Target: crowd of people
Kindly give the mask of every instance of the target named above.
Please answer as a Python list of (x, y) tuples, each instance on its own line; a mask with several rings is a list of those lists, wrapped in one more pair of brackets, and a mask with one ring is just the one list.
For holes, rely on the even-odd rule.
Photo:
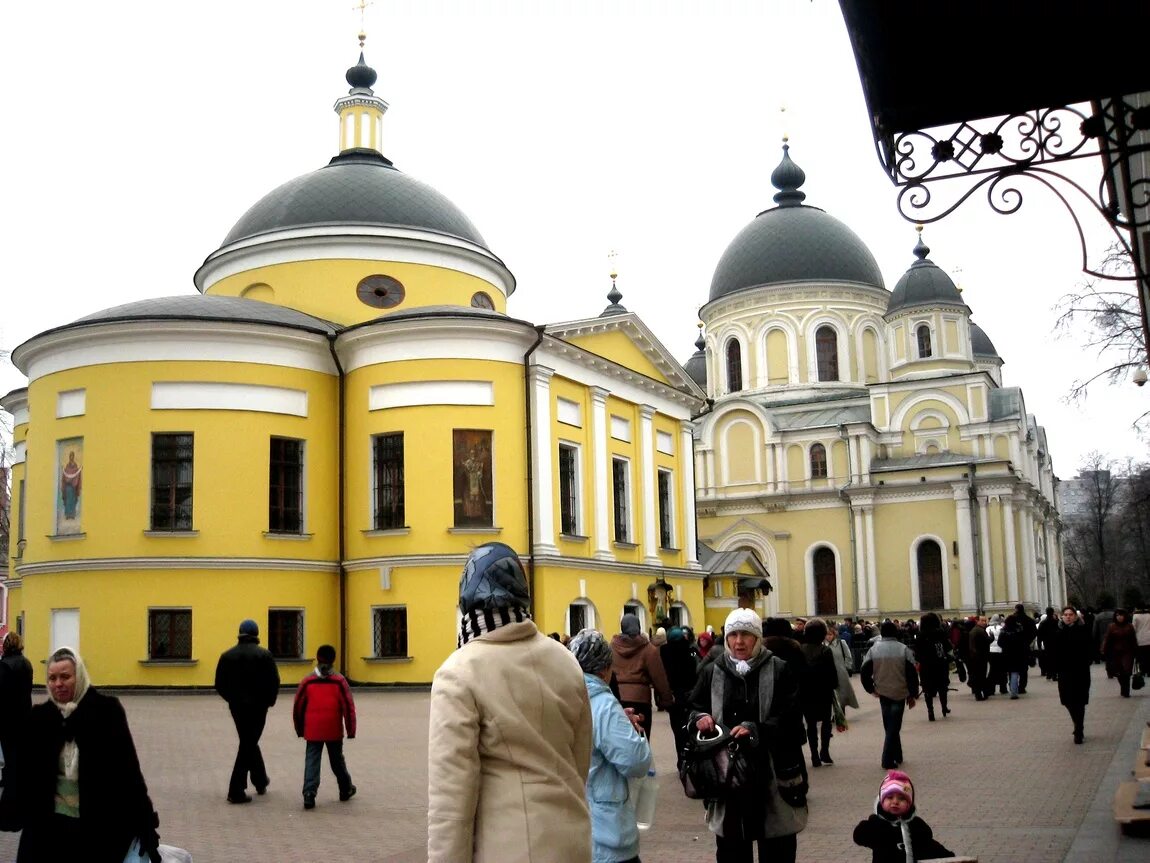
[[(932, 723), (952, 713), (952, 674), (980, 701), (999, 695), (1025, 696), (1032, 668), (1057, 685), (1077, 743), (1083, 742), (1092, 663), (1103, 662), (1124, 697), (1143, 685), (1142, 670), (1150, 667), (1150, 611), (1094, 613), (1069, 606), (1031, 617), (1020, 603), (1011, 614), (945, 620), (931, 611), (914, 620), (763, 619), (753, 609), (735, 608), (719, 634), (660, 621), (648, 638), (638, 617), (625, 613), (614, 636), (586, 628), (570, 637), (541, 634), (531, 617), (528, 581), (516, 552), (501, 543), (487, 543), (470, 553), (460, 580), (457, 648), (435, 674), (430, 698), (428, 752), (428, 863), (493, 860), (616, 863), (639, 863), (639, 833), (633, 789), (650, 768), (657, 714), (665, 711), (683, 772), (694, 742), (720, 734), (740, 751), (740, 782), (702, 802), (719, 863), (797, 860), (797, 836), (807, 824), (811, 770), (834, 765), (830, 741), (848, 727), (847, 709), (860, 706), (850, 677), (858, 673), (864, 691), (878, 699), (885, 733), (880, 763), (886, 772), (871, 814), (857, 825), (853, 838), (879, 861), (951, 856), (916, 810), (913, 784), (903, 769), (902, 716), (922, 698)], [(121, 703), (93, 686), (79, 653), (63, 646), (46, 659), (47, 701), (32, 705), (32, 670), (19, 635), (7, 633), (0, 662), (0, 746), (4, 766), (0, 829), (22, 830), (17, 863), (52, 859), (53, 848), (82, 847), (93, 863), (121, 863), (127, 854), (160, 861), (159, 827)], [(273, 656), (259, 644), (259, 625), (247, 619), (217, 665), (216, 690), (228, 702), (239, 744), (226, 795), (230, 804), (250, 803), (249, 783), (260, 796), (271, 784), (258, 742), (281, 685)], [(355, 703), (347, 680), (335, 670), (336, 650), (327, 644), (317, 650), (315, 668), (297, 686), (292, 712), (296, 733), (305, 740), (303, 809), (315, 809), (325, 748), (342, 803), (357, 793), (343, 755), (343, 741), (356, 735)]]

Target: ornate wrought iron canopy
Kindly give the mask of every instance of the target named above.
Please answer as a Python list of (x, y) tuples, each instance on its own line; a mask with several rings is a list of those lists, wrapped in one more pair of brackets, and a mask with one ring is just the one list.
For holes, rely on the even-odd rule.
[[(1131, 257), (1135, 279), (1142, 304), (1144, 342), (1150, 347), (1148, 263), (1150, 259), (1150, 63), (1146, 62), (1146, 42), (1150, 27), (1150, 3), (1145, 0), (882, 0), (839, 0), (855, 54), (880, 161), (898, 190), (898, 210), (909, 221), (924, 223), (942, 219), (979, 191), (985, 191), (990, 207), (1003, 214), (1015, 213), (1022, 206), (1024, 183), (1035, 182), (1058, 197), (1072, 216), (1082, 244), (1082, 269), (1093, 276), (1116, 278), (1091, 268), (1080, 213), (1084, 207), (1102, 217)], [(1097, 185), (1083, 186), (1065, 170), (1069, 162), (1095, 159), (1099, 170)]]

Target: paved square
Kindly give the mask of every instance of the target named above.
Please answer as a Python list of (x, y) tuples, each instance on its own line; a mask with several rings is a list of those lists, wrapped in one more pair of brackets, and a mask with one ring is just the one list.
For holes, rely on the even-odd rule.
[[(302, 811), (303, 743), (294, 736), (290, 715), (291, 693), (285, 690), (270, 715), (262, 746), (272, 782), (268, 794), (245, 806), (228, 805), (224, 798), (236, 741), (226, 704), (212, 694), (122, 694), (160, 821), (163, 841), (191, 849), (197, 863), (289, 863), (293, 861), (377, 861), (381, 863), (414, 863), (425, 860), (427, 695), (426, 691), (357, 690), (359, 737), (346, 745), (348, 765), (360, 793), (350, 802), (338, 803), (336, 784), (325, 761), (317, 809)], [(952, 716), (929, 724), (923, 704), (908, 712), (903, 733), (906, 770), (915, 782), (919, 809), (944, 845), (987, 863), (1049, 863), (1062, 860), (1087, 861), (1150, 860), (1150, 840), (1120, 837), (1108, 814), (1116, 776), (1133, 764), (1139, 732), (1150, 715), (1148, 689), (1121, 700), (1117, 685), (1096, 665), (1084, 746), (1072, 745), (1069, 719), (1057, 700), (1056, 686), (1038, 677), (1017, 702), (1000, 695), (978, 704), (966, 692), (952, 693)], [(811, 771), (810, 825), (799, 837), (800, 861), (867, 860), (870, 855), (850, 841), (854, 824), (870, 812), (880, 778), (881, 721), (876, 701), (860, 692), (861, 711), (849, 711), (851, 728), (831, 742), (835, 765)], [(671, 769), (674, 759), (666, 714), (658, 714), (653, 735), (658, 766), (664, 776), (655, 827), (644, 836), (641, 855), (647, 863), (695, 863), (713, 859), (713, 838), (702, 823), (700, 803), (685, 799)], [(0, 833), (0, 861), (14, 860), (18, 836)]]

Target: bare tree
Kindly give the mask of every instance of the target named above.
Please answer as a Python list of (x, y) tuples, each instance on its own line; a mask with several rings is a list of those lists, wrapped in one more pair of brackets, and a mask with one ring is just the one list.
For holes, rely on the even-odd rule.
[[(1085, 339), (1082, 347), (1094, 350), (1101, 368), (1073, 382), (1068, 397), (1071, 401), (1080, 401), (1086, 397), (1091, 386), (1100, 381), (1113, 385), (1128, 381), (1133, 373), (1147, 362), (1146, 347), (1143, 341), (1140, 304), (1133, 281), (1128, 288), (1121, 287), (1126, 283), (1092, 278), (1080, 284), (1076, 290), (1063, 296), (1054, 308), (1060, 313), (1054, 328), (1064, 334)], [(1102, 273), (1121, 278), (1133, 273), (1129, 257), (1121, 246), (1113, 245), (1108, 248), (1098, 269)], [(1150, 411), (1145, 411), (1134, 420), (1134, 427), (1143, 430), (1150, 419)]]
[(1104, 594), (1113, 594), (1117, 585), (1115, 566), (1122, 537), (1120, 530), (1120, 464), (1093, 451), (1086, 458), (1079, 470), (1078, 479), (1082, 493), (1072, 509), (1065, 512), (1064, 551), (1067, 578), (1074, 592), (1087, 603)]

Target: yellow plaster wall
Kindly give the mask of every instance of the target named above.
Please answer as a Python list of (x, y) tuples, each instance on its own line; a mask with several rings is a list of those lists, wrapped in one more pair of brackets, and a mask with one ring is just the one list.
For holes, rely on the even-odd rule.
[(873, 329), (868, 328), (863, 331), (863, 361), (864, 379), (866, 383), (875, 383), (879, 380), (878, 349), (877, 337)]
[(663, 383), (669, 383), (666, 376), (625, 332), (615, 330), (565, 337), (565, 340), (589, 351)]
[[(294, 262), (258, 267), (226, 277), (213, 285), (207, 293), (222, 296), (245, 296), (245, 291), (253, 286), (261, 286), (250, 298), (261, 299), (268, 295), (265, 285), (274, 303), (344, 325), (359, 323), (416, 307), (432, 305), (470, 306), (472, 296), (479, 290), (489, 295), (497, 312), (506, 312), (506, 298), (500, 289), (479, 277), (444, 268), (420, 264), (380, 261), (338, 259)], [(356, 289), (361, 279), (374, 274), (387, 275), (398, 280), (405, 288), (405, 299), (394, 308), (381, 309), (366, 305), (358, 299)]]
[(944, 558), (949, 564), (944, 576), (948, 581), (948, 589), (952, 604), (959, 603), (960, 591), (958, 563), (952, 555), (953, 544), (957, 537), (957, 522), (953, 499), (949, 497), (929, 498), (899, 503), (887, 502), (876, 505), (874, 514), (879, 603), (884, 610), (906, 610), (911, 608), (911, 579), (914, 571), (911, 562), (911, 546), (916, 539), (925, 534), (937, 536), (944, 546)]
[(779, 386), (786, 385), (789, 380), (789, 359), (786, 333), (780, 329), (773, 329), (767, 334), (766, 343), (768, 386)]

